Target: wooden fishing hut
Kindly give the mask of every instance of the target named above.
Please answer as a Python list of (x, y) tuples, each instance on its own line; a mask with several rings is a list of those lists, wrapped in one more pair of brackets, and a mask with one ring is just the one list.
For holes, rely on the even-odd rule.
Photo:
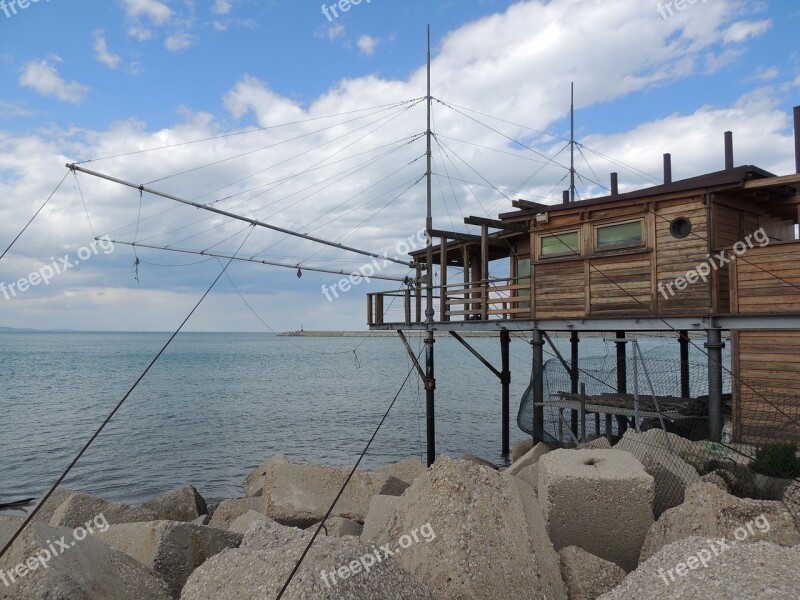
[[(664, 184), (620, 194), (617, 174), (611, 173), (610, 195), (577, 201), (567, 190), (560, 205), (513, 201), (513, 210), (493, 218), (467, 217), (465, 223), (480, 228), (480, 236), (428, 227), (433, 249), (410, 253), (421, 272), (427, 267), (427, 255), (440, 270), (440, 283), (433, 287), (436, 313), (431, 326), (422, 316), (422, 286), (406, 291), (368, 294), (368, 318), (370, 329), (404, 331), (430, 328), (453, 335), (500, 378), (502, 389), (502, 452), (509, 454), (509, 386), (508, 353), (510, 332), (531, 332), (534, 374), (542, 371), (546, 332), (570, 332), (572, 354), (562, 362), (572, 371), (572, 394), (577, 394), (580, 334), (586, 332), (613, 332), (617, 339), (617, 392), (626, 394), (626, 336), (673, 333), (680, 348), (681, 397), (689, 398), (689, 345), (698, 344), (708, 356), (708, 439), (720, 441), (723, 431), (723, 333), (730, 333), (732, 345), (732, 440), (736, 442), (800, 441), (800, 394), (795, 390), (800, 372), (800, 251), (797, 226), (800, 218), (800, 107), (795, 108), (796, 174), (780, 177), (753, 165), (734, 166), (733, 133), (725, 132), (724, 170), (673, 182), (670, 154), (664, 155)], [(496, 369), (458, 334), (465, 331), (500, 332), (503, 367)], [(541, 376), (533, 379), (534, 429), (543, 427), (544, 394)], [(383, 316), (388, 297), (402, 296), (404, 320), (391, 323)], [(436, 387), (429, 371), (417, 366), (429, 391)], [(428, 424), (430, 461), (434, 418), (429, 404)], [(459, 282), (448, 281), (448, 268), (464, 270)], [(508, 277), (491, 277), (492, 268), (510, 273)]]

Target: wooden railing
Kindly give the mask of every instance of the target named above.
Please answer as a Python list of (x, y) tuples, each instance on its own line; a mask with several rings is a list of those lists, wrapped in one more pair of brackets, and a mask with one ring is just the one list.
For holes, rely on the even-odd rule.
[[(518, 283), (523, 278), (509, 278), (475, 282), (471, 284), (460, 283), (434, 287), (434, 305), (437, 312), (435, 320), (445, 322), (456, 320), (472, 320), (485, 321), (497, 319), (527, 319), (531, 318), (530, 297), (530, 282)], [(368, 325), (382, 325), (388, 323), (418, 324), (423, 322), (425, 298), (425, 290), (416, 288), (403, 291), (392, 291), (367, 294), (368, 316)]]

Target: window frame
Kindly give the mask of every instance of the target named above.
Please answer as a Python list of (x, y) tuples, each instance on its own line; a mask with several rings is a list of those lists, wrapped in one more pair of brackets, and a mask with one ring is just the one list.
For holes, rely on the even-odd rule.
[[(645, 222), (643, 218), (636, 218), (623, 221), (611, 222), (593, 226), (593, 246), (594, 252), (601, 253), (634, 248), (644, 248), (647, 244)], [(638, 241), (620, 242), (610, 244), (600, 245), (599, 238), (599, 230), (612, 227), (628, 225), (632, 223), (638, 223), (640, 227), (640, 238)]]
[[(555, 258), (574, 257), (583, 256), (582, 247), (582, 234), (580, 228), (566, 230), (555, 232), (542, 233), (537, 236), (537, 255), (540, 260), (546, 260)], [(543, 241), (547, 238), (567, 235), (576, 234), (576, 249), (565, 248), (564, 251), (550, 254), (545, 254), (543, 250)]]

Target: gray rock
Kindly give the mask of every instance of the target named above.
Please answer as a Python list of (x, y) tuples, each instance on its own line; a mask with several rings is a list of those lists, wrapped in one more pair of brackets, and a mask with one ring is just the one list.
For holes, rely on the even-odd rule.
[(800, 579), (800, 551), (761, 541), (751, 544), (736, 545), (714, 556), (708, 538), (692, 536), (666, 545), (626, 577), (618, 587), (600, 597), (601, 600), (718, 600), (723, 598), (740, 599), (785, 599), (798, 598), (797, 583)]
[[(376, 546), (364, 543), (353, 537), (329, 537), (318, 537), (283, 597), (286, 600), (331, 600), (335, 599), (362, 600), (436, 600), (428, 590), (400, 568), (395, 560), (383, 560), (383, 554)], [(237, 600), (276, 597), (311, 538), (312, 533), (282, 526), (270, 521), (253, 524), (248, 531), (240, 548), (227, 550), (210, 559), (193, 573), (183, 590), (182, 600)]]
[(612, 447), (610, 443), (606, 437), (598, 437), (594, 439), (577, 445), (576, 449), (611, 449)]
[[(687, 488), (701, 479), (698, 472), (689, 464), (667, 448), (665, 433), (661, 430), (652, 430), (642, 433), (638, 433), (633, 430), (628, 430), (620, 441), (615, 445), (614, 449), (629, 452), (641, 462), (645, 469), (655, 480), (655, 493), (653, 509), (654, 515), (657, 519), (665, 510), (677, 506), (683, 502)], [(686, 441), (674, 444), (673, 448), (682, 446)], [(674, 435), (669, 442), (678, 437)], [(667, 432), (666, 436), (672, 435)]]
[(48, 524), (50, 521), (54, 512), (75, 492), (66, 488), (62, 488), (58, 487), (53, 493), (41, 509), (37, 512), (32, 521)]
[(265, 462), (254, 469), (247, 475), (243, 482), (243, 488), (247, 497), (260, 497), (262, 494), (265, 476), (268, 469), (272, 464), (288, 464), (288, 460), (284, 454), (279, 454), (272, 457)]
[(468, 453), (463, 453), (459, 458), (459, 460), (465, 461), (490, 468), (494, 470), (498, 470), (498, 466), (492, 463), (481, 458)]
[[(694, 536), (734, 540), (736, 531), (744, 527), (746, 535), (744, 541), (751, 543), (764, 540), (782, 546), (793, 546), (800, 543), (800, 534), (790, 514), (782, 502), (741, 499), (726, 493), (713, 483), (698, 483), (688, 489), (684, 504), (665, 512), (651, 528), (645, 539), (640, 556), (640, 562), (647, 560), (663, 547), (677, 541)], [(748, 523), (753, 532), (747, 530)]]
[[(0, 584), (0, 600), (167, 600), (171, 598), (165, 582), (159, 577), (131, 558), (110, 548), (92, 535), (80, 540), (73, 536), (73, 529), (51, 527), (42, 523), (32, 522), (0, 561), (0, 572), (4, 572), (6, 579), (10, 579), (9, 571), (24, 563), (32, 565), (24, 568), (27, 572), (21, 576), (18, 570), (15, 575), (15, 580)], [(0, 536), (4, 536), (9, 524), (0, 519)], [(40, 562), (32, 569), (36, 557), (45, 562), (46, 568)], [(57, 540), (69, 547), (63, 549)], [(52, 548), (56, 549), (57, 555), (52, 555)]]
[(533, 438), (525, 438), (514, 443), (512, 451), (512, 463), (518, 460), (533, 448), (535, 444)]
[(209, 524), (211, 519), (211, 517), (210, 516), (206, 514), (199, 517), (191, 522), (191, 524), (196, 525), (204, 526)]
[(171, 520), (191, 522), (207, 512), (205, 502), (193, 487), (186, 486), (175, 490), (162, 497), (147, 501), (137, 505), (130, 505), (112, 502), (82, 493), (72, 493), (52, 514), (48, 524), (55, 527), (78, 527), (102, 514), (109, 524), (115, 524), (164, 520)]
[(624, 579), (626, 575), (625, 571), (615, 564), (591, 554), (575, 546), (570, 546), (559, 550), (561, 565), (561, 574), (567, 588), (569, 600), (595, 600), (603, 594), (616, 588)]
[(524, 455), (515, 460), (509, 468), (505, 470), (505, 473), (512, 475), (517, 475), (524, 469), (537, 463), (542, 456), (550, 451), (550, 449), (545, 443), (538, 443)]
[(251, 511), (259, 511), (261, 506), (261, 497), (249, 497), (242, 499), (232, 499), (222, 501), (215, 510), (210, 522), (210, 527), (215, 527), (219, 529), (228, 530), (233, 522), (241, 516)]
[(160, 520), (191, 522), (203, 515), (209, 514), (205, 500), (193, 486), (185, 486), (174, 490), (163, 496), (155, 499), (143, 502), (138, 506), (145, 510), (150, 510), (156, 514)]
[[(297, 464), (273, 464), (267, 469), (260, 511), (280, 524), (303, 528), (322, 520), (350, 474), (351, 469)], [(369, 473), (357, 471), (350, 480), (331, 514), (363, 523), (369, 508), (370, 499), (376, 495), (401, 495), (408, 485), (396, 478), (382, 473)]]
[(263, 521), (270, 521), (271, 519), (259, 512), (251, 510), (235, 519), (229, 526), (228, 530), (234, 533), (245, 534), (253, 523)]
[[(728, 483), (723, 475), (718, 471), (714, 471), (705, 475), (700, 478), (700, 482), (709, 483), (715, 485), (728, 494), (730, 491)], [(722, 471), (722, 473), (727, 473), (727, 471)]]
[(401, 503), (400, 497), (379, 495), (373, 497), (370, 502), (369, 509), (365, 520), (363, 529), (360, 535), (363, 540), (368, 541), (376, 541), (379, 539), (384, 539), (388, 532), (396, 512), (399, 510)]
[(184, 584), (193, 571), (211, 557), (228, 548), (238, 547), (242, 540), (242, 535), (224, 531), (214, 528), (173, 521), (157, 521), (146, 523), (134, 523), (114, 525), (104, 532), (95, 533), (96, 537), (112, 548), (126, 554), (164, 579), (171, 594), (175, 597), (179, 597)]
[[(330, 537), (353, 536), (359, 538), (363, 530), (363, 525), (351, 520), (340, 517), (330, 517), (326, 520), (322, 533)], [(320, 524), (316, 523), (305, 529), (313, 533)]]
[(376, 472), (383, 473), (394, 477), (410, 485), (415, 479), (426, 471), (425, 465), (417, 458), (408, 459), (379, 468)]
[(532, 540), (528, 520), (513, 478), (470, 462), (441, 457), (425, 474), (418, 478), (400, 499), (401, 503), (386, 532), (379, 537), (378, 543), (394, 546), (415, 533), (421, 541), (412, 544), (396, 557), (397, 562), (431, 590), (439, 600), (497, 598), (562, 599), (564, 595), (549, 595), (542, 557), (536, 554), (537, 544)]

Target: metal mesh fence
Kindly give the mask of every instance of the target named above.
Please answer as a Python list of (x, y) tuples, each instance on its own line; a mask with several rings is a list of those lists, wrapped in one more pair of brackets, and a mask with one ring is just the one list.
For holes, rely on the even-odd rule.
[[(658, 357), (628, 356), (619, 369), (616, 355), (580, 359), (576, 380), (561, 359), (547, 360), (541, 373), (532, 373), (531, 383), (523, 396), (518, 413), (518, 427), (552, 447), (574, 447), (589, 443), (596, 447), (610, 447), (598, 438), (605, 437), (615, 448), (631, 452), (650, 470), (657, 470), (655, 516), (683, 502), (685, 489), (705, 475), (716, 473), (724, 480), (731, 493), (740, 497), (783, 501), (800, 528), (800, 460), (796, 447), (800, 439), (800, 396), (782, 394), (732, 381), (729, 373), (723, 371), (723, 434), (720, 442), (709, 442), (708, 391), (708, 364)], [(534, 421), (534, 387), (538, 384), (537, 377), (541, 379), (543, 402), (537, 406), (541, 420)]]

